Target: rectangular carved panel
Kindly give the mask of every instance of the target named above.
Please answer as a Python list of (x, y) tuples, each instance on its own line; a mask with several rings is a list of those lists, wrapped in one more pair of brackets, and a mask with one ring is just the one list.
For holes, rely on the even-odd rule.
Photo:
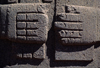
[[(4, 59), (6, 63), (6, 57), (7, 58), (10, 56), (11, 59), (7, 59), (7, 61), (10, 60), (11, 60), (11, 65), (16, 63), (20, 64), (20, 59), (22, 64), (28, 63), (26, 64), (31, 64), (31, 62), (33, 66), (31, 67), (34, 67), (34, 64), (37, 68), (38, 64), (41, 64), (43, 60), (43, 65), (44, 63), (43, 59), (45, 59), (46, 51), (45, 53), (46, 49), (45, 48), (48, 35), (48, 31), (50, 30), (52, 24), (54, 13), (54, 2), (53, 2), (50, 0), (45, 0), (45, 2), (42, 0), (0, 0), (0, 28), (4, 28), (2, 29), (0, 29), (0, 38), (1, 37), (5, 39), (5, 38), (9, 40), (10, 44), (12, 45), (11, 50), (13, 50), (8, 53), (12, 53), (9, 55), (4, 52), (5, 53), (4, 56), (5, 57)], [(2, 36), (1, 35), (4, 35), (4, 37)], [(41, 66), (42, 65), (38, 66), (41, 67)], [(5, 5), (2, 5), (3, 4)], [(52, 10), (49, 10), (50, 9)], [(10, 62), (9, 63), (10, 65)]]
[[(18, 23), (20, 22), (20, 23), (23, 23), (24, 22), (24, 24), (23, 27), (26, 27), (22, 29), (22, 28), (16, 27), (17, 28), (17, 35), (19, 40), (20, 38), (21, 37), (21, 39), (23, 38), (21, 36), (24, 36), (25, 37), (26, 36), (26, 40), (29, 40), (30, 42), (32, 40), (36, 41), (36, 40), (39, 40), (39, 38), (38, 37), (41, 36), (41, 39), (42, 37), (45, 37), (46, 34), (45, 34), (46, 32), (44, 32), (44, 29), (46, 31), (46, 28), (45, 28), (45, 23), (44, 23), (44, 27), (42, 25), (43, 25), (41, 22), (42, 22), (42, 20), (38, 20), (39, 19), (39, 17), (43, 17), (44, 16), (45, 19), (45, 15), (43, 14), (41, 15), (41, 14), (36, 14), (36, 13), (19, 13), (19, 14), (17, 14), (17, 21)], [(25, 24), (27, 25), (25, 26)], [(41, 31), (43, 31), (41, 32)], [(41, 35), (40, 34), (41, 33)], [(42, 19), (42, 18), (41, 18)], [(21, 21), (22, 21), (22, 22)], [(41, 27), (42, 26), (42, 27)], [(44, 34), (43, 34), (44, 33)], [(20, 36), (20, 37), (19, 37)]]
[[(15, 5), (9, 9), (10, 14), (9, 12), (8, 17), (9, 15), (8, 19), (9, 21), (8, 25), (9, 23), (8, 28), (8, 36), (9, 38), (21, 41), (24, 41), (32, 43), (43, 43), (45, 42), (47, 38), (48, 24), (49, 22), (47, 14), (45, 14), (46, 10), (46, 6), (44, 6), (49, 4), (40, 4), (45, 8), (43, 8), (38, 4), (29, 4), (31, 5), (27, 4), (22, 4), (24, 5)], [(30, 8), (33, 7), (32, 9)], [(33, 41), (35, 42), (32, 42)]]
[[(97, 38), (98, 38), (96, 32), (97, 34), (97, 21), (96, 17), (97, 19), (96, 13), (96, 9), (94, 12), (94, 8), (82, 6), (72, 5), (65, 5), (67, 4), (63, 5), (62, 3), (62, 6), (58, 7), (57, 5), (57, 15), (56, 13), (57, 22), (55, 22), (55, 25), (56, 37), (60, 37), (59, 39), (61, 42), (62, 43), (65, 45), (70, 45), (75, 44), (73, 45), (77, 44), (75, 45), (80, 44), (87, 44), (96, 42)], [(63, 10), (60, 10), (61, 9)]]
[[(98, 38), (99, 35), (97, 35), (98, 33), (97, 28), (98, 23), (97, 18), (98, 20), (97, 12), (100, 11), (100, 10), (97, 9), (96, 10), (94, 5), (91, 5), (94, 3), (89, 4), (90, 1), (85, 1), (81, 0), (82, 1), (77, 0), (73, 1), (75, 0), (62, 0), (64, 1), (60, 0), (56, 0), (56, 20), (54, 24), (55, 30), (55, 49), (56, 47), (55, 52), (55, 60), (61, 62), (59, 61), (64, 61), (69, 62), (67, 61), (74, 62), (81, 61), (81, 62), (85, 61), (83, 62), (92, 62), (92, 59), (94, 63), (94, 48), (93, 43), (97, 42)], [(87, 2), (87, 4), (85, 3)]]

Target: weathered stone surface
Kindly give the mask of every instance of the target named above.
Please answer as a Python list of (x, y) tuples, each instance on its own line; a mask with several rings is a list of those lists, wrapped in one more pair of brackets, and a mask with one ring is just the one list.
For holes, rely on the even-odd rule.
[(52, 2), (54, 0), (42, 0), (45, 2)]
[(13, 53), (12, 51), (13, 56), (17, 57), (15, 58), (23, 59), (21, 58), (26, 59), (35, 59), (33, 58), (38, 59), (44, 59), (46, 54), (45, 50), (46, 50), (45, 44), (40, 45), (38, 44), (24, 44), (14, 43), (12, 44), (13, 50), (12, 48)]
[[(58, 61), (58, 67), (54, 67), (57, 68), (98, 68), (99, 66), (98, 57), (98, 53), (97, 51), (99, 47), (98, 46), (100, 45), (95, 45), (99, 40), (99, 19), (98, 19), (100, 15), (99, 14), (99, 4), (98, 0), (94, 1), (89, 0), (85, 1), (81, 0), (82, 1), (77, 0), (73, 1), (75, 0), (56, 0), (56, 19), (54, 24), (55, 34), (55, 59), (57, 63)], [(95, 50), (95, 46), (97, 47)], [(86, 63), (86, 65), (83, 64)], [(84, 65), (81, 65), (82, 64)]]
[(0, 0), (0, 68), (99, 68), (100, 66), (100, 57), (99, 53), (100, 47), (99, 43), (100, 41), (100, 14), (100, 1), (98, 0)]
[[(96, 32), (98, 23), (97, 20), (97, 11), (100, 11), (99, 9), (97, 9), (89, 7), (81, 6), (71, 5), (67, 5), (63, 6), (62, 4), (61, 8), (65, 7), (64, 8), (65, 11), (60, 13), (59, 11), (57, 14), (57, 21), (59, 22), (55, 22), (55, 29), (59, 31), (60, 30), (61, 30), (60, 34), (61, 38), (61, 42), (65, 45), (67, 44), (71, 44), (75, 43), (73, 44), (77, 43), (75, 44), (82, 43), (84, 44), (87, 43), (85, 44), (97, 42), (98, 38), (97, 32), (98, 34), (97, 30)], [(65, 36), (61, 36), (64, 34), (66, 34)], [(77, 35), (76, 34), (75, 36), (76, 32), (78, 32)], [(55, 32), (58, 33), (60, 32)]]
[(8, 0), (8, 3), (18, 3), (18, 0)]
[[(0, 5), (3, 7), (0, 7), (0, 13), (1, 11), (0, 16), (0, 33), (1, 37), (7, 38), (7, 29), (8, 31), (7, 26), (8, 23), (7, 20), (6, 16), (7, 18), (7, 12), (6, 14), (7, 10), (8, 7), (10, 7), (6, 5), (4, 6)], [(2, 18), (1, 19), (1, 17), (2, 17)]]
[(46, 54), (45, 50), (46, 52), (46, 47), (44, 43), (37, 51), (33, 53), (33, 57), (39, 59), (37, 58), (44, 59)]
[[(18, 65), (20, 66), (16, 65), (9, 67), (11, 66), (4, 67), (7, 68), (46, 68), (45, 66), (37, 66), (39, 67), (35, 66), (32, 66), (28, 64), (26, 65)], [(48, 66), (47, 68), (50, 68)]]
[(20, 3), (36, 3), (41, 2), (41, 0), (20, 0)]
[[(17, 40), (21, 40), (19, 41), (24, 40), (31, 42), (32, 41), (36, 42), (40, 43), (38, 42), (44, 43), (46, 41), (47, 37), (47, 33), (49, 29), (48, 30), (48, 26), (49, 20), (47, 14), (45, 13), (46, 11), (46, 9), (42, 9), (42, 7), (40, 5), (36, 4), (37, 5), (33, 4), (26, 4), (22, 5), (17, 5), (9, 6), (7, 10), (9, 12), (8, 15), (8, 26), (7, 24), (8, 29), (7, 34), (8, 32), (8, 38), (14, 40), (14, 39)], [(45, 6), (46, 5), (48, 6), (48, 4), (42, 4), (40, 4)], [(29, 8), (34, 7), (31, 9)], [(43, 7), (45, 8), (47, 7)], [(25, 37), (27, 38), (24, 38)]]
[[(47, 27), (49, 21), (48, 20), (48, 16), (45, 14), (40, 13), (42, 14), (38, 14), (34, 13), (35, 11), (39, 12), (37, 10), (33, 11), (35, 10), (27, 10), (30, 8), (27, 8), (33, 6), (35, 8), (37, 7), (35, 6), (40, 7), (36, 5), (37, 6), (31, 5), (29, 6), (25, 5), (22, 7), (26, 7), (27, 6), (26, 10), (24, 12), (22, 9), (20, 10), (17, 9), (17, 12), (13, 13), (14, 14), (16, 14), (12, 16), (12, 14), (13, 11), (15, 8), (12, 8), (10, 12), (12, 13), (10, 13), (9, 14), (9, 18), (8, 16), (9, 20), (8, 18), (9, 22), (8, 25), (9, 23), (8, 30), (9, 28), (8, 35), (9, 39), (10, 37), (13, 38), (17, 39), (17, 36), (26, 36), (26, 39), (24, 40), (31, 41), (33, 40), (35, 43), (35, 41), (40, 42), (45, 42), (47, 37), (47, 30), (48, 32)], [(9, 25), (13, 23), (14, 20), (17, 22), (15, 23), (23, 21), (24, 23), (25, 21), (26, 27), (24, 30), (19, 28), (15, 29), (17, 28), (13, 28), (13, 27)], [(34, 22), (38, 22), (36, 23), (37, 27), (36, 29), (33, 25), (33, 27), (28, 29), (27, 26), (28, 23), (32, 21), (34, 24)], [(11, 19), (10, 21), (11, 17), (12, 17), (16, 15), (17, 13), (17, 21), (13, 18), (13, 21)], [(18, 33), (18, 31), (16, 35), (15, 33), (15, 37), (13, 34), (13, 37), (11, 33), (14, 33), (11, 31), (14, 31), (16, 34), (16, 30), (21, 32)], [(20, 9), (21, 7), (19, 5)], [(34, 30), (34, 33), (31, 33), (33, 32)], [(30, 12), (32, 13), (27, 13)], [(17, 25), (12, 25), (15, 26)], [(17, 6), (16, 9), (17, 8), (18, 8)], [(42, 12), (41, 10), (40, 12)], [(12, 28), (13, 30), (11, 30)], [(31, 30), (32, 32), (30, 32)], [(40, 34), (41, 32), (41, 36)]]
[[(32, 67), (37, 68), (37, 65), (38, 67), (38, 68), (45, 67), (50, 67), (45, 65), (47, 65), (48, 60), (44, 60), (47, 59), (46, 52), (46, 44), (49, 30), (51, 29), (53, 20), (54, 12), (54, 0), (22, 0), (0, 0), (0, 39), (7, 39), (9, 41), (10, 45), (7, 45), (8, 47), (10, 46), (11, 49), (9, 51), (6, 49), (8, 51), (3, 50), (5, 54), (4, 55), (5, 58), (2, 57), (3, 59), (0, 58), (0, 68), (6, 67), (4, 66), (11, 67), (8, 65), (11, 65), (12, 67), (18, 67), (16, 66), (12, 66), (12, 65), (17, 63), (19, 64), (21, 63), (25, 65), (26, 64), (32, 63), (34, 65), (32, 66), (17, 66), (23, 68), (23, 67), (30, 68)], [(0, 49), (2, 50), (2, 48), (1, 47), (5, 45), (4, 44), (0, 44)], [(1, 61), (6, 60), (5, 63)], [(0, 55), (4, 53), (0, 52)], [(38, 65), (39, 63), (41, 65), (39, 66)], [(1, 40), (0, 43), (2, 43)], [(5, 53), (6, 51), (7, 53), (7, 54)], [(43, 64), (46, 63), (47, 63), (47, 64)]]
[(59, 45), (57, 45), (56, 43), (56, 47), (55, 58), (56, 60), (65, 61), (63, 60), (72, 61), (92, 61), (93, 59), (94, 47), (92, 46), (66, 46), (68, 47), (57, 44)]
[(53, 1), (54, 0), (21, 0), (18, 2), (23, 3), (41, 3), (43, 1), (43, 2), (47, 2), (48, 3)]

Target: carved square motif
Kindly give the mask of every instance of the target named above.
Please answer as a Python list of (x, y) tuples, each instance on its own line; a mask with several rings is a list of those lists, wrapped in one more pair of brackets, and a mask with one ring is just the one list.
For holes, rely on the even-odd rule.
[[(93, 59), (94, 49), (93, 45), (97, 40), (98, 39), (97, 32), (98, 34), (97, 27), (98, 23), (97, 21), (98, 17), (97, 14), (98, 10), (92, 7), (86, 6), (81, 6), (80, 7), (80, 3), (84, 3), (82, 2), (81, 2), (78, 4), (73, 4), (76, 3), (80, 2), (79, 1), (74, 2), (73, 0), (72, 1), (68, 2), (67, 1), (57, 0), (56, 9), (56, 21), (54, 25), (55, 25), (55, 60), (60, 61), (87, 61), (85, 62), (95, 60)], [(69, 3), (71, 2), (71, 4)]]
[[(40, 8), (40, 5), (36, 5), (32, 4), (28, 5), (27, 4), (25, 5), (17, 5), (8, 9), (10, 13), (9, 14), (8, 21), (9, 19), (8, 31), (9, 29), (8, 33), (8, 37), (11, 39), (14, 39), (20, 41), (24, 41), (34, 43), (44, 43), (46, 41), (47, 37), (47, 30), (48, 20), (48, 16), (44, 13), (42, 8)], [(32, 6), (32, 10), (31, 8)]]
[[(77, 45), (79, 45), (88, 44), (96, 42), (97, 38), (97, 35), (95, 34), (96, 32), (97, 26), (96, 28), (97, 24), (97, 20), (96, 11), (91, 11), (95, 9), (93, 8), (83, 6), (71, 5), (62, 5), (64, 6), (57, 7), (57, 12), (56, 16), (57, 20), (55, 23), (55, 28), (57, 41), (59, 37), (60, 42), (64, 45), (74, 45), (72, 44)], [(59, 10), (62, 9), (61, 11)]]

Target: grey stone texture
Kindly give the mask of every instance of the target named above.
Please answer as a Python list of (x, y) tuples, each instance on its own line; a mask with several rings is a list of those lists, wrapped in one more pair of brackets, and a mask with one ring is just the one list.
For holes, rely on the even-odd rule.
[[(63, 3), (61, 7), (60, 5), (60, 8), (57, 6), (58, 11), (57, 14), (57, 21), (59, 22), (55, 22), (55, 27), (58, 31), (58, 35), (61, 39), (62, 44), (66, 45), (67, 44), (71, 44), (75, 43), (73, 44), (81, 43), (85, 44), (86, 42), (86, 44), (90, 43), (94, 43), (100, 40), (97, 38), (99, 37), (98, 34), (98, 30), (100, 30), (96, 28), (98, 28), (98, 24), (99, 24), (98, 20), (97, 20), (99, 16), (98, 13), (100, 10), (98, 8), (92, 7), (81, 6), (73, 5), (67, 5), (65, 2), (65, 6)], [(60, 9), (63, 9), (63, 10), (60, 11)]]
[[(96, 43), (100, 44), (98, 43), (99, 39), (99, 11), (100, 11), (98, 2), (100, 2), (96, 0), (96, 1), (87, 0), (87, 1), (80, 0), (82, 1), (76, 0), (77, 1), (69, 0), (63, 0), (65, 1), (60, 0), (56, 0), (56, 19), (54, 27), (55, 25), (55, 60), (58, 62), (62, 62), (60, 61), (64, 62), (65, 61), (67, 63), (68, 61), (69, 63), (69, 67), (66, 68), (99, 68), (98, 64), (99, 59), (96, 57), (98, 57), (97, 50), (96, 52), (95, 48), (100, 45), (95, 45)], [(88, 62), (92, 62), (88, 64), (89, 65), (84, 66), (77, 64), (78, 61), (81, 65), (81, 62), (85, 62), (83, 64)], [(72, 63), (71, 65), (70, 63), (71, 61)], [(73, 65), (76, 64), (76, 66)], [(63, 63), (61, 63), (62, 64), (63, 66)], [(67, 65), (66, 63), (65, 66), (66, 65)], [(59, 66), (61, 66), (60, 64)], [(75, 62), (77, 63), (74, 63)]]
[(18, 3), (18, 0), (8, 0), (8, 3)]
[(72, 61), (70, 60), (77, 61), (92, 61), (93, 59), (94, 46), (68, 46), (66, 47), (59, 45), (56, 46), (55, 59), (57, 60), (61, 60), (65, 61), (63, 60)]
[(100, 68), (100, 19), (100, 1), (98, 0), (0, 0), (0, 68)]
[[(48, 17), (45, 13), (47, 12), (45, 11), (47, 10), (42, 9), (42, 7), (43, 5), (45, 9), (47, 8), (44, 6), (46, 6), (50, 6), (46, 4), (44, 5), (45, 4), (42, 5), (42, 3), (41, 6), (40, 5), (40, 4), (36, 4), (37, 5), (33, 4), (27, 4), (23, 5), (21, 4), (19, 5), (13, 5), (13, 7), (11, 6), (8, 11), (9, 12), (8, 15), (8, 22), (9, 20), (8, 25), (8, 35), (9, 39), (15, 39), (22, 40), (26, 40), (30, 42), (34, 41), (33, 44), (35, 41), (39, 43), (39, 42), (44, 43), (46, 41), (47, 37), (48, 27), (47, 27), (49, 22)], [(22, 28), (16, 27), (16, 24), (20, 22), (20, 23), (25, 22), (23, 23), (27, 25), (23, 27), (25, 27), (26, 28)], [(29, 26), (29, 24), (32, 25), (32, 23), (36, 24), (34, 26)]]
[(34, 47), (34, 44), (25, 44), (13, 43), (12, 46), (13, 47), (12, 52), (13, 56), (20, 59), (36, 59), (34, 58), (39, 59), (44, 59), (45, 57), (45, 51), (46, 47), (45, 49), (45, 44), (40, 44), (42, 45), (37, 44), (36, 43)]
[[(47, 8), (51, 5), (45, 4), (23, 4), (24, 5), (20, 4), (15, 4), (13, 5), (9, 5), (9, 8), (8, 6), (4, 6), (2, 7), (1, 5), (1, 10), (4, 9), (2, 8), (6, 8), (5, 11), (6, 12), (7, 10), (8, 19), (6, 20), (8, 20), (7, 24), (9, 24), (4, 28), (8, 28), (7, 30), (9, 31), (6, 31), (8, 36), (8, 39), (12, 39), (13, 42), (15, 38), (16, 41), (18, 38), (18, 41), (21, 40), (19, 41), (23, 40), (21, 41), (25, 40), (31, 42), (33, 41), (31, 40), (34, 40), (33, 44), (35, 41), (39, 43), (39, 42), (42, 43), (46, 42), (48, 30), (51, 29), (47, 26), (51, 23), (48, 22), (50, 22), (48, 17), (46, 13), (48, 12), (48, 9), (45, 8)], [(5, 14), (4, 12), (0, 11), (2, 12), (1, 13)], [(5, 21), (4, 22), (5, 24)], [(21, 25), (22, 24), (24, 25)]]

